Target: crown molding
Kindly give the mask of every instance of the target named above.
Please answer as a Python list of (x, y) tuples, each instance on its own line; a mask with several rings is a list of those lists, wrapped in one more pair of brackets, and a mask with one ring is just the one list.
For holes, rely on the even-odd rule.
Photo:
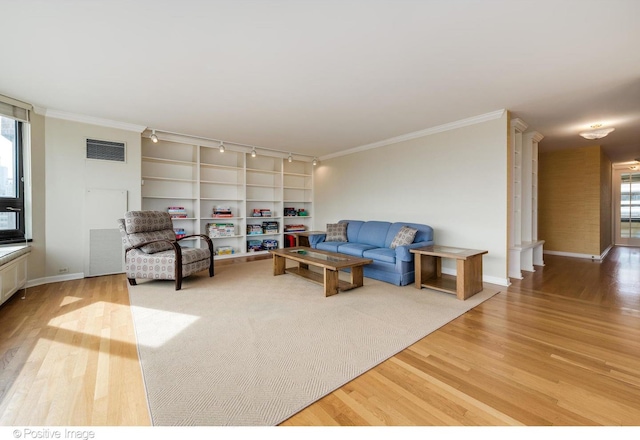
[(48, 117), (76, 122), (83, 123), (111, 128), (141, 133), (148, 127), (135, 124), (126, 123), (122, 122), (78, 114), (52, 109), (41, 108), (39, 106), (35, 112), (46, 117)]
[(544, 137), (542, 134), (536, 131), (531, 131), (533, 132), (526, 132), (525, 135), (531, 138), (534, 143), (540, 142)]
[(320, 157), (319, 160), (325, 160), (364, 151), (382, 147), (414, 139), (459, 128), (500, 118), (505, 114), (506, 110), (502, 109), (496, 111), (448, 123), (422, 130), (395, 137), (335, 153)]
[(524, 132), (528, 127), (528, 126), (523, 120), (519, 118), (514, 118), (516, 119), (512, 119), (511, 124), (512, 127), (521, 132)]

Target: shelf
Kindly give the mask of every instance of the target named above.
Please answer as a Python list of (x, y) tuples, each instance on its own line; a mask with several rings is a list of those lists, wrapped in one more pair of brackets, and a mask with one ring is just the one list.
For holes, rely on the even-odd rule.
[(231, 166), (214, 164), (205, 163), (201, 163), (201, 167), (209, 168), (213, 168), (225, 170), (236, 171), (243, 171), (244, 168), (242, 167)]
[(280, 175), (281, 173), (280, 171), (266, 170), (256, 169), (250, 168), (246, 168), (246, 171), (251, 173), (255, 173), (268, 174)]
[(145, 199), (153, 199), (174, 200), (189, 200), (194, 201), (198, 199), (194, 197), (187, 197), (161, 196), (157, 196), (143, 195), (142, 198)]
[(207, 220), (226, 221), (241, 220), (245, 217), (201, 217), (200, 220)]
[(197, 181), (198, 180), (188, 179), (170, 178), (166, 177), (148, 176), (142, 176), (142, 180), (168, 181), (175, 182), (196, 183)]
[(244, 186), (244, 183), (232, 182), (216, 181), (200, 180), (200, 184), (210, 184), (217, 185), (236, 186)]
[(142, 161), (171, 164), (184, 165), (194, 166), (198, 164), (196, 162), (179, 160), (169, 159), (160, 158), (158, 157), (142, 156)]
[[(216, 259), (255, 255), (268, 254), (268, 251), (249, 252), (244, 241), (253, 240), (276, 239), (280, 248), (284, 247), (283, 230), (257, 234), (245, 234), (246, 225), (260, 225), (264, 222), (278, 222), (279, 229), (284, 229), (285, 224), (303, 224), (310, 229), (314, 227), (312, 216), (283, 216), (283, 205), (312, 212), (313, 177), (314, 169), (309, 162), (297, 160), (290, 162), (285, 158), (261, 155), (252, 158), (248, 152), (228, 151), (221, 155), (216, 147), (198, 145), (198, 140), (194, 138), (192, 143), (163, 141), (153, 144), (143, 138), (142, 167), (142, 209), (165, 210), (170, 206), (185, 206), (190, 217), (172, 219), (177, 227), (184, 228), (188, 234), (208, 234), (207, 224), (235, 224), (234, 235), (212, 238), (221, 245), (232, 245), (237, 252), (233, 254), (215, 255)], [(217, 206), (229, 206), (234, 217), (214, 217), (210, 216)], [(256, 217), (250, 216), (254, 209), (266, 209), (271, 211), (272, 217)], [(190, 239), (187, 245), (200, 246), (198, 240)]]
[(265, 184), (251, 184), (247, 183), (246, 186), (247, 187), (254, 187), (263, 188), (276, 189), (276, 190), (280, 189), (280, 186), (277, 186)]

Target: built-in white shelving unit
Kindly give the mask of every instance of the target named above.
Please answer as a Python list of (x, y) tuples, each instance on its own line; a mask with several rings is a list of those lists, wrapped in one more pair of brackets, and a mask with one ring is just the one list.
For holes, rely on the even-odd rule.
[(544, 136), (535, 131), (526, 131), (528, 127), (526, 123), (520, 119), (516, 118), (511, 121), (510, 132), (510, 150), (512, 166), (510, 212), (508, 276), (512, 278), (522, 279), (522, 271), (535, 271), (534, 266), (543, 266), (543, 249), (544, 241), (538, 239), (537, 233), (538, 225), (538, 144)]
[[(291, 161), (275, 155), (260, 154), (253, 158), (248, 152), (226, 149), (225, 153), (220, 152), (217, 145), (202, 145), (166, 140), (153, 143), (150, 139), (142, 137), (142, 209), (165, 211), (170, 207), (185, 207), (188, 217), (173, 219), (174, 229), (184, 229), (185, 234), (209, 234), (208, 225), (213, 223), (233, 225), (233, 235), (213, 238), (215, 250), (233, 248), (233, 254), (216, 255), (216, 258), (227, 258), (257, 253), (248, 251), (248, 240), (276, 239), (280, 248), (284, 245), (285, 225), (302, 225), (308, 230), (313, 229), (313, 165), (309, 162), (295, 160)], [(257, 225), (261, 226), (263, 222), (278, 222), (278, 229), (258, 234), (249, 233), (246, 226)], [(229, 209), (232, 217), (214, 217), (215, 213)], [(285, 207), (288, 212), (307, 213), (303, 216), (285, 215)], [(253, 212), (270, 213), (270, 217), (255, 216)], [(193, 240), (185, 246), (198, 245), (198, 240)]]

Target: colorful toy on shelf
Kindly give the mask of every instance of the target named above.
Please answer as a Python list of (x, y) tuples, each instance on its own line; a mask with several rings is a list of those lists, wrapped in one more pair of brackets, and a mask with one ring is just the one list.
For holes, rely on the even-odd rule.
[(212, 217), (216, 218), (217, 217), (225, 218), (233, 217), (231, 207), (227, 206), (214, 206), (213, 209)]
[(217, 255), (230, 255), (235, 254), (235, 250), (233, 247), (229, 246), (220, 246), (216, 248), (215, 253)]
[(206, 226), (208, 234), (210, 238), (214, 238), (231, 237), (235, 235), (235, 225), (232, 223), (210, 223)]
[(275, 221), (263, 221), (262, 224), (263, 233), (266, 234), (277, 234), (279, 230), (279, 222)]
[(175, 218), (187, 218), (188, 216), (186, 209), (183, 207), (169, 207), (168, 206), (167, 211), (172, 219)]
[(285, 207), (284, 210), (284, 216), (286, 217), (290, 217), (297, 216), (297, 212), (296, 208), (292, 207)]
[(307, 211), (304, 209), (300, 209), (297, 211), (297, 215), (300, 216), (308, 216), (308, 211)]
[(248, 240), (247, 243), (247, 252), (252, 252), (261, 251), (262, 249), (262, 241), (260, 240)]
[(262, 241), (262, 249), (264, 250), (277, 249), (278, 247), (278, 241), (274, 239), (266, 239)]
[(263, 229), (261, 225), (257, 224), (248, 224), (247, 227), (247, 235), (259, 235), (263, 234)]
[(176, 239), (178, 239), (182, 238), (186, 236), (185, 230), (182, 228), (177, 228), (173, 230), (176, 236)]

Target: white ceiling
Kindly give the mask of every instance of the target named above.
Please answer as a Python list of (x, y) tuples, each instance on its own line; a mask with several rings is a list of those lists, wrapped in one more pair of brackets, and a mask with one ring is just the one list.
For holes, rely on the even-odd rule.
[[(440, 0), (210, 1), (178, 0), (43, 1), (23, 0), (0, 3), (3, 40), (0, 73), (0, 93), (31, 103), (37, 107), (140, 125), (160, 130), (322, 157), (410, 133), (506, 108), (545, 136), (540, 145), (541, 150), (601, 144), (612, 161), (620, 163), (640, 156), (640, 0)], [(597, 121), (617, 129), (599, 142), (583, 140), (577, 133)]]

